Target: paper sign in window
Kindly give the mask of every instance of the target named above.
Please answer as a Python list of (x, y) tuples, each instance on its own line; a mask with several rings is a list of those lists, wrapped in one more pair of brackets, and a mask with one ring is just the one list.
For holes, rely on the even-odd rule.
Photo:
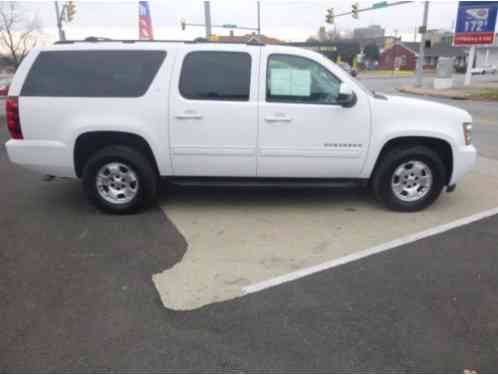
[(271, 95), (280, 96), (287, 96), (291, 95), (291, 69), (271, 69)]
[(306, 70), (291, 70), (291, 96), (309, 97), (311, 89), (311, 78), (310, 71)]
[(311, 86), (311, 77), (310, 72), (306, 70), (288, 69), (271, 69), (271, 95), (278, 96), (310, 96)]

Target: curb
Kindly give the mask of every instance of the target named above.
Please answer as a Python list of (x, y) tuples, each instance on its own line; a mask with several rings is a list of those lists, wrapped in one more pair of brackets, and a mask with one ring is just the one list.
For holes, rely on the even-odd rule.
[(440, 93), (432, 91), (433, 90), (430, 91), (422, 89), (414, 89), (406, 87), (401, 87), (397, 89), (399, 92), (417, 95), (424, 96), (437, 97), (449, 99), (460, 100), (467, 100), (471, 99), (470, 95), (468, 94), (456, 94)]
[(377, 76), (365, 75), (359, 74), (356, 78), (361, 79), (359, 80), (378, 79), (407, 79), (416, 77), (414, 75), (402, 76), (393, 76), (387, 75)]

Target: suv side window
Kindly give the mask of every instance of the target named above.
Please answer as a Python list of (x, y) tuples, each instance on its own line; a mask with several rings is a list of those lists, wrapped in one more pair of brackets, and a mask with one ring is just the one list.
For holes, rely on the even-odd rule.
[(21, 92), (21, 96), (56, 97), (139, 97), (145, 94), (166, 56), (166, 51), (138, 50), (81, 50), (65, 51), (44, 51), (40, 53), (29, 72)]
[(307, 58), (297, 56), (278, 54), (274, 54), (269, 57), (267, 72), (267, 84), (266, 101), (271, 102), (295, 103), (318, 104), (335, 104), (339, 91), (341, 81), (320, 64)]
[(200, 100), (241, 101), (248, 101), (250, 94), (251, 57), (248, 53), (240, 52), (206, 51), (195, 51), (190, 53), (184, 58), (181, 74), (179, 88), (181, 94), (185, 99)]

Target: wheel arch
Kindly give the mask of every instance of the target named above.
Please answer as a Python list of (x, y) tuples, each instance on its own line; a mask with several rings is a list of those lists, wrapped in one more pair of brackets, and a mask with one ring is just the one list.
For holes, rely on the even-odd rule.
[(446, 185), (450, 182), (453, 171), (454, 162), (453, 157), (453, 150), (450, 142), (441, 138), (429, 136), (400, 136), (388, 140), (385, 142), (377, 156), (370, 178), (373, 177), (383, 157), (390, 151), (396, 148), (401, 147), (426, 146), (438, 154), (441, 158), (447, 170), (447, 178)]
[(74, 146), (73, 154), (75, 173), (78, 178), (82, 177), (82, 172), (85, 164), (94, 153), (108, 146), (118, 145), (130, 147), (144, 154), (151, 163), (156, 173), (159, 175), (159, 170), (156, 158), (149, 143), (141, 136), (134, 133), (119, 131), (102, 131), (90, 131), (82, 133), (76, 138)]

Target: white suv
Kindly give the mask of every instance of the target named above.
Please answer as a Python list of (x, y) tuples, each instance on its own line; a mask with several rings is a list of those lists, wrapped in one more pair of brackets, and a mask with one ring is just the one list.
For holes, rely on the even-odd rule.
[(88, 196), (101, 208), (116, 213), (132, 212), (155, 201), (160, 176), (179, 184), (290, 184), (331, 186), (361, 184), (370, 186), (377, 197), (392, 209), (407, 211), (422, 209), (434, 201), (445, 187), (449, 191), (472, 168), (476, 160), (476, 150), (471, 144), (472, 116), (462, 110), (433, 102), (373, 93), (324, 56), (307, 50), (285, 46), (242, 44), (124, 41), (85, 41), (64, 43), (32, 51), (21, 64), (12, 82), (7, 103), (8, 126), (12, 137), (6, 145), (10, 161), (46, 175), (81, 178)]

